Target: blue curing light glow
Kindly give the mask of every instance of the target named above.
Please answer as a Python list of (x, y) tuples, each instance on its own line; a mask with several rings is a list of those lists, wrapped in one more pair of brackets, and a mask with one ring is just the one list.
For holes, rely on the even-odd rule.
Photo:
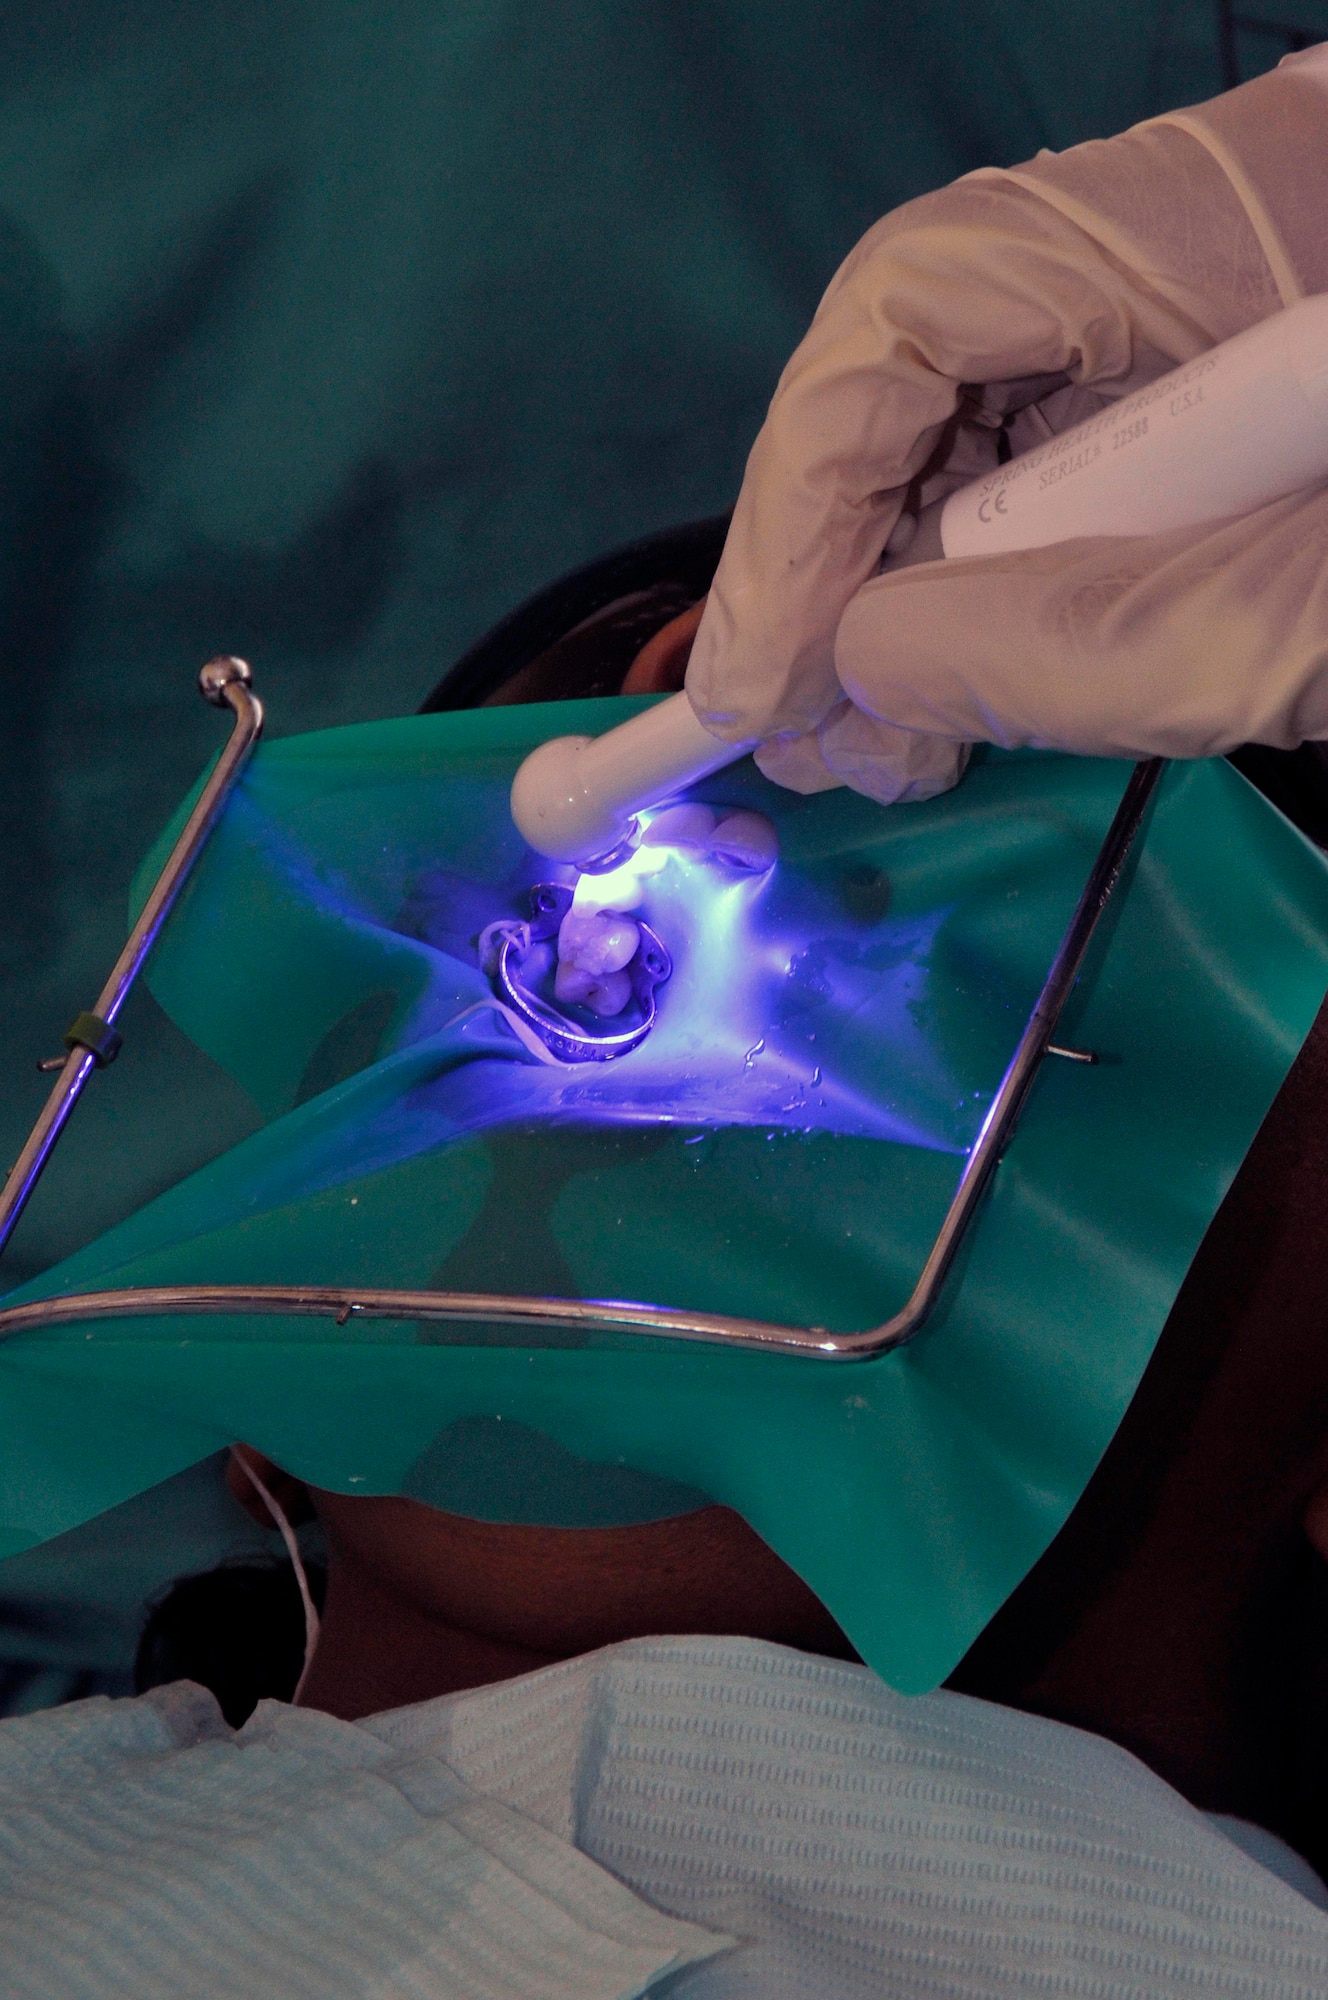
[(946, 1050), (934, 1016), (932, 958), (948, 911), (862, 916), (831, 880), (784, 864), (759, 875), (741, 873), (694, 850), (642, 846), (612, 873), (576, 878), (575, 908), (620, 910), (644, 917), (673, 955), (673, 977), (657, 991), (657, 1024), (641, 1047), (613, 1062), (556, 1066), (530, 1062), (492, 1011), (475, 1010), (464, 1031), (479, 1055), (501, 1051), (508, 1060), (476, 1060), (451, 1069), (414, 1100), (468, 1129), (516, 1119), (762, 1126), (771, 1131), (818, 1131), (884, 1139), (955, 1153), (966, 1150), (980, 1121), (987, 1092), (975, 1098), (965, 1052)]

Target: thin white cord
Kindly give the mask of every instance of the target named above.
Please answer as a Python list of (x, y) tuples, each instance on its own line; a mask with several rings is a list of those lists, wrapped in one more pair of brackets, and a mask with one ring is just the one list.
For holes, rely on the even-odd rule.
[(545, 1065), (561, 1068), (566, 1066), (545, 1047), (535, 1032), (505, 1003), (495, 996), (472, 1003), (451, 1019), (446, 1025), (450, 1028), (483, 1011), (491, 1011), (501, 1016), (526, 1049)]
[(498, 952), (503, 942), (513, 938), (522, 954), (529, 950), (531, 941), (529, 923), (508, 919), (499, 919), (484, 927), (477, 938), (477, 952), (481, 969), (491, 976), (496, 966)]
[(292, 1563), (303, 1606), (305, 1629), (305, 1647), (302, 1671), (291, 1699), (291, 1706), (298, 1705), (310, 1672), (320, 1633), (319, 1614), (313, 1601), (296, 1537), (286, 1515), (247, 1458), (237, 1453), (237, 1457), (245, 1474), (265, 1504), (283, 1540)]

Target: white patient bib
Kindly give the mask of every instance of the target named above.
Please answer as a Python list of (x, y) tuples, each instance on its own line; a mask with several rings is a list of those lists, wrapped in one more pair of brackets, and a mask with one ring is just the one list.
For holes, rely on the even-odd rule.
[(475, 1796), (431, 1751), (397, 1751), (351, 1723), (265, 1701), (240, 1733), (226, 1727), (209, 1693), (182, 1682), (136, 1700), (95, 1699), (0, 1724), (0, 1992), (6, 2000), (349, 2000), (629, 2000), (665, 1972), (723, 1948), (727, 1940), (661, 1915), (573, 1847), (503, 1803)]

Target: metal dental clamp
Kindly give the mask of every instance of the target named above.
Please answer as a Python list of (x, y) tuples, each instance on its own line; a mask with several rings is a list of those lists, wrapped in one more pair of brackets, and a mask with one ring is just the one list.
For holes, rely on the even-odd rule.
[(656, 1018), (655, 988), (669, 979), (673, 970), (671, 956), (651, 928), (635, 916), (641, 942), (626, 969), (641, 1018), (629, 1028), (598, 1035), (583, 1029), (524, 985), (520, 973), (532, 945), (555, 939), (574, 899), (572, 890), (560, 884), (540, 883), (530, 890), (531, 916), (529, 922), (515, 923), (500, 938), (493, 975), (499, 997), (534, 1032), (556, 1060), (570, 1064), (612, 1060), (638, 1047), (650, 1033)]

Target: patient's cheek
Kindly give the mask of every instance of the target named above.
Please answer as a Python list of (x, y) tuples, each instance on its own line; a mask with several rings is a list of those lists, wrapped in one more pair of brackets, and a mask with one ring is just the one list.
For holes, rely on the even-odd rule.
[(419, 1617), (546, 1655), (566, 1656), (626, 1638), (666, 1632), (743, 1633), (843, 1655), (849, 1650), (839, 1629), (807, 1586), (729, 1508), (709, 1507), (674, 1519), (630, 1528), (565, 1530), (488, 1524), (450, 1515), (411, 1500), (356, 1498), (318, 1491), (315, 1498), (333, 1559), (356, 1570), (361, 1580)]
[(1320, 1556), (1328, 1561), (1328, 1481), (1314, 1493), (1306, 1508), (1302, 1520), (1305, 1533)]
[(662, 627), (637, 654), (623, 682), (621, 692), (625, 694), (665, 693), (682, 690), (693, 642), (707, 601), (702, 599)]

